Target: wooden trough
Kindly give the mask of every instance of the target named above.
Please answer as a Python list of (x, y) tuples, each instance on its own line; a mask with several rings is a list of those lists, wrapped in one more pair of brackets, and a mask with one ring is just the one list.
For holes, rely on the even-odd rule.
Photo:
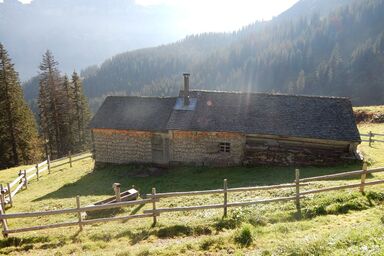
[[(120, 192), (120, 184), (118, 183), (114, 183), (113, 188), (115, 192), (115, 196), (113, 196), (97, 202), (91, 205), (90, 206), (111, 204), (123, 201), (130, 201), (137, 200), (139, 193), (135, 188), (132, 188), (123, 192)], [(109, 209), (97, 211), (93, 211), (85, 212), (85, 216), (88, 218), (91, 218), (95, 216), (106, 215), (114, 215), (120, 211), (122, 210), (119, 208), (115, 208), (113, 209)]]

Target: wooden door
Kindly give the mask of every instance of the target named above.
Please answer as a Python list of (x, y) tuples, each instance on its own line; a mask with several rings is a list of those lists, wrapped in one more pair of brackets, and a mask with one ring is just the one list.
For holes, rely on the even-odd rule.
[(169, 140), (166, 138), (164, 138), (160, 135), (153, 135), (152, 140), (152, 161), (153, 163), (162, 164), (167, 164), (169, 160)]

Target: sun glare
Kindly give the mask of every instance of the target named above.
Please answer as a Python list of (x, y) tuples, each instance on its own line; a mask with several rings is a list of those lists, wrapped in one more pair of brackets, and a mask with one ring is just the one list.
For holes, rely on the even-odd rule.
[(179, 25), (180, 29), (186, 29), (195, 33), (204, 32), (208, 32), (231, 31), (236, 30), (255, 21), (268, 20), (276, 16), (296, 3), (298, 0), (241, 0), (234, 1), (224, 0), (209, 0), (211, 1), (201, 0), (188, 1), (186, 0), (135, 0), (136, 4), (147, 7), (159, 5), (166, 5), (174, 7), (178, 11), (174, 15), (178, 15), (181, 21)]

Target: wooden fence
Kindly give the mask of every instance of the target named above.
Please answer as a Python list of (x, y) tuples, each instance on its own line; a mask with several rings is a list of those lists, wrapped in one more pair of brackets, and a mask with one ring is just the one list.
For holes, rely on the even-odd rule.
[(62, 158), (51, 161), (48, 154), (47, 159), (42, 162), (37, 164), (30, 168), (25, 170), (20, 170), (16, 179), (11, 182), (4, 185), (0, 184), (0, 206), (5, 210), (6, 205), (13, 206), (13, 200), (16, 194), (23, 188), (27, 189), (29, 181), (36, 176), (37, 181), (43, 172), (48, 171), (48, 175), (50, 173), (52, 168), (64, 165), (69, 163), (72, 168), (72, 162), (93, 156), (88, 152), (84, 152), (74, 155), (72, 155), (70, 151), (67, 156)]
[[(157, 224), (157, 219), (161, 213), (180, 211), (188, 211), (223, 208), (224, 212), (224, 216), (227, 216), (227, 207), (238, 207), (259, 204), (288, 201), (294, 201), (298, 212), (301, 213), (300, 201), (307, 195), (351, 188), (359, 188), (359, 192), (364, 192), (365, 187), (384, 183), (384, 180), (366, 181), (367, 174), (380, 172), (384, 172), (384, 167), (368, 170), (365, 163), (362, 170), (353, 171), (334, 174), (307, 178), (300, 178), (300, 174), (299, 169), (295, 170), (295, 181), (292, 183), (267, 186), (244, 187), (236, 188), (229, 188), (225, 178), (222, 189), (198, 191), (179, 192), (157, 193), (155, 188), (152, 189), (152, 193), (146, 195), (146, 199), (126, 202), (121, 202), (105, 205), (100, 205), (81, 207), (79, 195), (76, 198), (76, 208), (56, 210), (32, 212), (16, 213), (6, 214), (0, 208), (0, 219), (3, 228), (2, 233), (5, 238), (8, 234), (45, 229), (78, 225), (81, 231), (84, 225), (112, 221), (127, 220), (137, 218), (153, 218), (153, 224)], [(223, 194), (223, 203), (217, 204), (178, 207), (158, 208), (157, 203), (163, 198), (186, 196), (205, 195), (211, 195), (214, 194)], [(23, 218), (62, 214), (77, 213), (78, 221), (66, 222), (36, 226), (14, 229), (9, 229), (7, 220), (14, 218)], [(235, 192), (281, 189), (284, 188), (294, 188), (295, 192), (294, 196), (261, 199), (257, 200), (242, 202), (228, 202), (228, 193)], [(140, 205), (151, 204), (152, 210), (144, 210), (142, 214), (85, 220), (82, 217), (82, 212), (124, 207), (125, 206)], [(310, 190), (301, 191), (301, 188), (308, 186), (309, 182), (326, 180), (360, 175), (360, 182), (351, 184)]]
[[(378, 142), (384, 142), (384, 138), (384, 134), (377, 133), (373, 133), (371, 130), (368, 134), (360, 134), (360, 136), (364, 137), (368, 137), (368, 139), (362, 139), (362, 142), (368, 142), (370, 147), (373, 144), (371, 143)], [(383, 137), (382, 139), (376, 139), (373, 137), (377, 137), (375, 136), (381, 137), (379, 138)]]

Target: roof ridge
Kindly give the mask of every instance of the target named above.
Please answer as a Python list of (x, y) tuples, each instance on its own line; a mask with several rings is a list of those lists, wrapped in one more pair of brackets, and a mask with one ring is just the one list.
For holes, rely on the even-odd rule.
[[(275, 93), (257, 92), (253, 92), (233, 91), (229, 91), (211, 90), (197, 89), (193, 89), (189, 91), (192, 92), (214, 93), (233, 94), (256, 95), (275, 96), (295, 97), (306, 98), (312, 98), (331, 99), (338, 99), (349, 100), (351, 99), (347, 97), (335, 96), (331, 96), (311, 95), (303, 95), (297, 94), (279, 93)], [(184, 90), (179, 90), (182, 91)]]
[(174, 96), (146, 96), (130, 95), (114, 95), (110, 95), (105, 97), (107, 98), (105, 99), (110, 98), (129, 98), (146, 99), (175, 99), (179, 97)]

